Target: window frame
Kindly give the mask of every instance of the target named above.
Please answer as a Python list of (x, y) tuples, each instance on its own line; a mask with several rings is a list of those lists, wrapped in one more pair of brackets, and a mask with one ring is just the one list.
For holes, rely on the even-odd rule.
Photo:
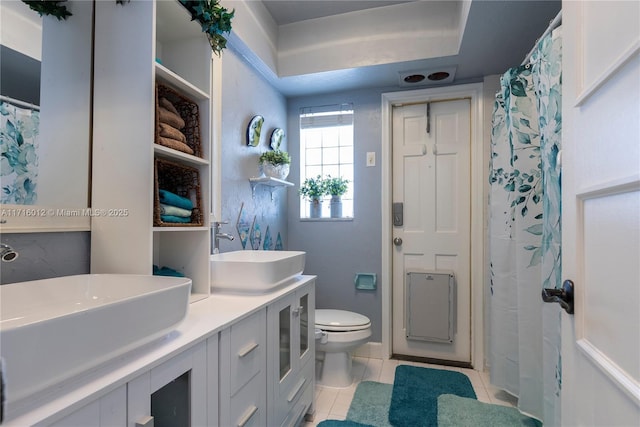
[[(302, 107), (299, 112), (300, 152), (300, 186), (308, 178), (314, 178), (319, 174), (325, 179), (328, 175), (333, 178), (342, 177), (349, 180), (347, 192), (342, 196), (343, 210), (342, 216), (331, 218), (330, 213), (330, 205), (331, 195), (327, 195), (322, 198), (323, 204), (321, 218), (310, 217), (309, 201), (300, 196), (299, 218), (304, 221), (352, 221), (355, 216), (355, 187), (354, 183), (355, 169), (355, 111), (352, 104), (335, 104), (316, 107)], [(319, 160), (315, 163), (309, 163), (309, 150), (317, 150)], [(310, 148), (309, 131), (315, 131), (320, 135)], [(323, 133), (337, 132), (336, 136), (329, 142), (325, 142)], [(329, 161), (324, 158), (327, 154), (333, 155)], [(313, 172), (309, 172), (310, 168), (317, 169)], [(349, 133), (345, 136), (345, 130)], [(345, 213), (345, 203), (347, 208)]]

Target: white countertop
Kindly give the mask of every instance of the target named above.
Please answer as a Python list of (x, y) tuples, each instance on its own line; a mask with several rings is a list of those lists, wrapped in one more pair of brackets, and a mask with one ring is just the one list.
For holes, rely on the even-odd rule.
[(110, 361), (77, 377), (28, 398), (28, 402), (20, 402), (14, 407), (5, 407), (5, 421), (1, 426), (29, 426), (66, 416), (94, 400), (125, 384), (129, 381), (170, 359), (179, 353), (217, 333), (233, 323), (255, 312), (282, 296), (290, 293), (316, 277), (314, 276), (298, 276), (293, 282), (275, 291), (262, 295), (240, 295), (213, 293), (207, 298), (190, 304), (185, 318), (173, 331), (163, 338)]

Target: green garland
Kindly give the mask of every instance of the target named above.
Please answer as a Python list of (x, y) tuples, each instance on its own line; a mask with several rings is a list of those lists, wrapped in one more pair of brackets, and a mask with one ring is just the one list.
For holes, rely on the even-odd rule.
[(55, 17), (59, 20), (67, 20), (65, 19), (73, 14), (68, 11), (65, 5), (63, 4), (66, 0), (53, 1), (39, 0), (23, 0), (23, 2), (29, 6), (33, 10), (37, 12), (40, 16), (47, 15), (51, 15)]
[[(219, 0), (178, 0), (192, 15), (192, 20), (197, 20), (201, 25), (202, 31), (206, 33), (214, 53), (219, 56), (226, 46), (227, 40), (223, 34), (230, 32), (232, 28), (231, 21), (234, 16), (235, 10), (230, 12), (219, 4)], [(66, 20), (67, 17), (72, 16), (64, 4), (67, 0), (21, 0), (41, 16), (48, 15), (54, 16), (59, 20)], [(131, 0), (116, 0), (116, 3), (121, 5), (129, 2)]]
[(219, 0), (179, 0), (182, 5), (192, 14), (192, 20), (197, 20), (201, 25), (202, 31), (206, 33), (213, 51), (216, 55), (220, 56), (221, 52), (226, 46), (227, 40), (223, 34), (230, 32), (232, 28), (231, 21), (234, 16), (235, 10), (230, 12), (219, 4)]
[[(33, 10), (37, 12), (41, 17), (45, 15), (50, 15), (55, 17), (59, 20), (66, 20), (67, 17), (72, 16), (72, 13), (68, 11), (65, 5), (60, 4), (66, 2), (66, 0), (21, 0)], [(131, 0), (116, 0), (116, 3), (122, 5), (129, 2)]]

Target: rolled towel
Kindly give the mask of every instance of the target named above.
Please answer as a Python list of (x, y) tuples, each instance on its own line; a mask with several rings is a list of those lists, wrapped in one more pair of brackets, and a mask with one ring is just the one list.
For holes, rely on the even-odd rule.
[(180, 196), (168, 191), (163, 189), (159, 189), (159, 199), (160, 203), (178, 207), (184, 209), (189, 210), (193, 210), (193, 204), (191, 200), (187, 198)]
[(162, 221), (168, 223), (190, 223), (191, 219), (188, 217), (181, 217), (170, 215), (162, 215), (160, 216)]
[(164, 146), (180, 151), (193, 155), (195, 153), (193, 149), (183, 142), (171, 138), (167, 138), (162, 136), (158, 136), (158, 140), (157, 143)]
[(162, 215), (168, 215), (180, 217), (191, 217), (192, 211), (174, 206), (161, 203), (160, 206), (160, 211)]
[(161, 106), (158, 106), (158, 113), (159, 115), (158, 120), (162, 123), (166, 123), (174, 127), (174, 128), (181, 129), (185, 127), (185, 123), (183, 119), (179, 115), (172, 112)]
[(164, 137), (170, 138), (176, 140), (186, 143), (187, 142), (186, 137), (181, 131), (168, 124), (160, 122), (159, 124), (160, 128), (160, 135)]
[(184, 277), (184, 274), (178, 271), (171, 268), (165, 266), (159, 267), (157, 265), (153, 265), (153, 275), (164, 276), (180, 277)]
[(170, 111), (178, 115), (179, 115), (179, 113), (175, 107), (173, 103), (166, 98), (165, 97), (161, 97), (159, 101), (161, 106)]

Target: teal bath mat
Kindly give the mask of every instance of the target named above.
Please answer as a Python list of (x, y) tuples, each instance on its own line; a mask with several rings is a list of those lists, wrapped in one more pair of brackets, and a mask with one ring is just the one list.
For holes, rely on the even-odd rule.
[(458, 427), (462, 426), (491, 427), (540, 427), (543, 425), (539, 421), (522, 414), (515, 408), (496, 405), (480, 402), (476, 400), (449, 394), (443, 394), (438, 397), (437, 412), (437, 422), (438, 427)]
[(459, 372), (401, 365), (396, 368), (389, 416), (389, 420), (392, 425), (398, 427), (434, 427), (438, 425), (437, 407), (438, 403), (438, 396), (442, 394), (449, 394), (476, 399), (472, 384), (467, 376)]
[(346, 419), (352, 421), (377, 427), (393, 427), (389, 422), (389, 411), (393, 386), (392, 384), (388, 384), (370, 381), (364, 381), (358, 385), (350, 406)]
[(317, 427), (375, 427), (369, 425), (356, 422), (348, 420), (324, 420), (317, 424)]

